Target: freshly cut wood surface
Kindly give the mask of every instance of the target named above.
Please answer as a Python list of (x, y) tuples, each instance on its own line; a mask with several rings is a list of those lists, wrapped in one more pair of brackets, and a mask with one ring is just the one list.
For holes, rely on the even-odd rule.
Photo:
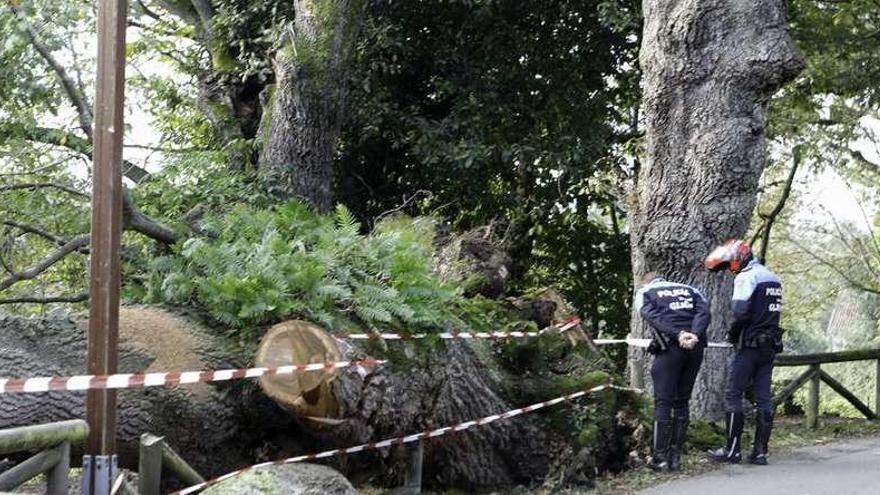
[[(262, 367), (276, 367), (288, 365), (318, 363), (339, 361), (344, 359), (334, 338), (315, 324), (300, 320), (291, 320), (276, 325), (269, 330), (262, 340), (257, 352), (256, 365)], [(338, 403), (332, 392), (332, 382), (338, 373), (336, 369), (282, 375), (261, 376), (260, 383), (267, 395), (280, 404), (303, 416), (321, 418), (336, 418), (339, 412)]]

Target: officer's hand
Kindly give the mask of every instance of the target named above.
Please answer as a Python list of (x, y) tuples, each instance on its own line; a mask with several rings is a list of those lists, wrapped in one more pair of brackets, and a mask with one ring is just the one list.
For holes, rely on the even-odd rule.
[(682, 348), (687, 349), (692, 349), (696, 345), (699, 340), (697, 336), (690, 332), (684, 331), (679, 334), (678, 338), (679, 344)]

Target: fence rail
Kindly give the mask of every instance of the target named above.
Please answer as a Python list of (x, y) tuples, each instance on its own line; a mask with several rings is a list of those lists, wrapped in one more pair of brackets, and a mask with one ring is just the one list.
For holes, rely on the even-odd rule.
[[(776, 357), (775, 366), (782, 367), (807, 366), (809, 368), (787, 384), (774, 398), (774, 405), (779, 405), (791, 397), (796, 391), (809, 382), (809, 388), (806, 415), (806, 423), (809, 428), (814, 429), (818, 427), (820, 397), (819, 390), (820, 382), (825, 382), (832, 390), (836, 392), (849, 402), (870, 421), (880, 418), (880, 349), (858, 350), (820, 353), (797, 355), (780, 355)], [(876, 364), (875, 389), (875, 401), (873, 410), (842, 384), (820, 367), (823, 364), (862, 361), (874, 360)]]
[(37, 450), (41, 451), (0, 474), (0, 491), (11, 491), (42, 473), (46, 473), (46, 493), (50, 495), (67, 495), (69, 488), (70, 448), (72, 444), (84, 444), (88, 436), (89, 430), (87, 423), (82, 420), (72, 420), (53, 423), (0, 430), (0, 455)]
[(138, 491), (140, 495), (157, 495), (161, 493), (161, 481), (163, 469), (167, 470), (187, 486), (203, 483), (205, 479), (194, 469), (188, 464), (165, 442), (164, 438), (147, 433), (141, 436), (140, 442), (139, 465), (138, 469), (139, 475), (139, 484)]

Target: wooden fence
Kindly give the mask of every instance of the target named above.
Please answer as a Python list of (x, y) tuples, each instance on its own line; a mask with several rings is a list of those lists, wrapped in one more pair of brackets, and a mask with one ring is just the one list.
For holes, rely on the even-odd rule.
[(41, 474), (46, 473), (46, 493), (52, 495), (67, 495), (69, 488), (70, 445), (84, 444), (90, 432), (87, 423), (81, 419), (68, 421), (0, 430), (0, 455), (32, 451), (40, 451), (31, 457), (0, 474), (0, 492), (11, 491)]
[[(818, 426), (819, 408), (819, 387), (820, 381), (824, 382), (832, 389), (848, 401), (869, 420), (876, 420), (880, 415), (880, 349), (859, 350), (797, 355), (780, 355), (776, 357), (776, 367), (797, 366), (808, 366), (807, 370), (791, 381), (774, 397), (774, 405), (779, 405), (790, 397), (801, 387), (809, 382), (809, 391), (806, 411), (806, 423), (809, 428), (814, 429)], [(873, 360), (876, 366), (875, 389), (875, 401), (873, 410), (843, 385), (821, 368), (821, 364), (860, 361)]]

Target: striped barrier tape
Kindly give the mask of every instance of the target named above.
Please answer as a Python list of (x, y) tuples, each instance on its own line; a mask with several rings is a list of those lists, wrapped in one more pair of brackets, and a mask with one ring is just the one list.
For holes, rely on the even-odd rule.
[(303, 455), (284, 459), (256, 464), (186, 488), (173, 493), (172, 495), (188, 495), (236, 476), (255, 470), (277, 465), (289, 464), (370, 450), (382, 449), (394, 446), (442, 436), (482, 426), (504, 419), (512, 418), (561, 403), (572, 400), (606, 389), (612, 389), (641, 392), (641, 390), (609, 384), (604, 384), (593, 388), (572, 393), (542, 402), (465, 422), (419, 433), (396, 437), (346, 448), (329, 450), (314, 454)]
[(261, 367), (256, 368), (174, 372), (140, 373), (124, 373), (108, 375), (84, 375), (64, 377), (12, 378), (0, 378), (0, 394), (15, 393), (31, 393), (55, 391), (82, 391), (86, 390), (139, 388), (215, 382), (242, 379), (258, 378), (262, 376), (285, 375), (303, 372), (348, 368), (363, 374), (368, 370), (387, 362), (387, 360), (364, 359), (366, 360), (332, 362), (290, 365), (270, 368)]
[[(302, 372), (316, 371), (352, 367), (356, 372), (364, 373), (375, 366), (387, 363), (387, 360), (366, 359), (358, 361), (345, 361), (290, 365), (272, 368), (256, 368), (171, 372), (137, 373), (124, 373), (108, 375), (81, 375), (65, 377), (0, 378), (0, 394), (19, 393), (35, 393), (55, 391), (79, 391), (105, 389), (122, 389), (167, 386), (256, 378), (266, 375), (284, 375)], [(575, 318), (563, 324), (551, 326), (536, 332), (450, 332), (438, 334), (441, 339), (458, 339), (526, 337), (536, 337), (554, 330), (564, 332), (580, 324), (580, 320)], [(351, 334), (347, 338), (356, 339), (379, 339), (397, 340), (426, 338), (427, 334), (417, 334), (409, 336), (398, 334)], [(638, 347), (647, 347), (651, 340), (629, 338), (627, 339), (598, 339), (593, 341), (597, 345), (607, 345), (624, 343)], [(709, 347), (733, 347), (726, 343), (709, 343)]]
[[(345, 361), (282, 366), (275, 368), (259, 368), (147, 373), (124, 373), (109, 375), (83, 375), (64, 377), (0, 378), (0, 394), (17, 393), (34, 393), (54, 391), (78, 391), (102, 389), (122, 389), (167, 386), (255, 378), (266, 375), (281, 375), (312, 371), (350, 367), (360, 372), (388, 361), (368, 359), (360, 361)], [(448, 332), (437, 334), (444, 339), (502, 338), (517, 337), (537, 337), (553, 330), (564, 332), (578, 325), (581, 320), (574, 318), (565, 323), (548, 327), (536, 332)], [(410, 335), (390, 334), (351, 334), (346, 337), (350, 339), (420, 339), (432, 334), (418, 334)]]
[(553, 325), (538, 331), (483, 332), (446, 332), (430, 334), (425, 333), (421, 333), (409, 335), (394, 333), (365, 333), (349, 334), (339, 339), (343, 340), (347, 339), (354, 340), (408, 340), (423, 339), (429, 337), (437, 337), (448, 340), (455, 339), (492, 339), (515, 338), (525, 338), (538, 337), (552, 331), (564, 332), (582, 323), (578, 318), (573, 318), (562, 324)]

